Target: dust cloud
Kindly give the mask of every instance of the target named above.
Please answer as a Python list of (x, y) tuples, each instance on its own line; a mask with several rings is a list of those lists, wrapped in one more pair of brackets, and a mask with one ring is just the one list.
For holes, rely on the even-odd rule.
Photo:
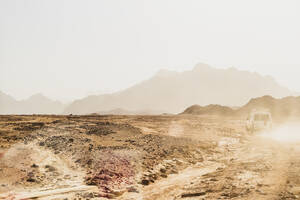
[(263, 137), (268, 138), (275, 140), (279, 142), (292, 143), (296, 143), (300, 142), (300, 124), (298, 123), (287, 123), (277, 127), (270, 131), (267, 131), (263, 133), (262, 134)]

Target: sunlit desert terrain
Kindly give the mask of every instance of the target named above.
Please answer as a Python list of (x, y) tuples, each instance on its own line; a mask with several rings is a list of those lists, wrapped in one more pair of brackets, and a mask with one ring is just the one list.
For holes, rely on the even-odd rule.
[[(294, 138), (295, 131), (299, 130), (295, 124), (290, 129), (285, 126), (275, 126), (272, 131), (250, 134), (245, 130), (245, 120), (191, 115), (124, 116), (41, 116), (37, 115), (25, 116), (0, 116), (0, 199), (104, 199), (108, 198), (117, 199), (236, 199), (300, 199), (300, 149), (297, 143), (298, 138)], [(290, 134), (291, 140), (286, 139)]]

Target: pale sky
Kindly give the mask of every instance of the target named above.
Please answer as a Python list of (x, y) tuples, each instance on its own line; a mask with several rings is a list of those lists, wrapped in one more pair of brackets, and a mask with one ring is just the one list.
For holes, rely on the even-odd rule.
[(242, 70), (255, 71), (264, 75), (271, 75), (280, 83), (295, 91), (300, 91), (300, 1), (295, 0), (154, 0), (40, 0), (0, 0), (0, 90), (9, 94), (18, 99), (26, 98), (35, 93), (41, 92), (45, 95), (58, 100), (68, 101), (90, 94), (117, 91), (149, 78), (162, 68), (179, 71), (190, 70), (199, 62), (206, 63), (219, 68), (235, 67)]

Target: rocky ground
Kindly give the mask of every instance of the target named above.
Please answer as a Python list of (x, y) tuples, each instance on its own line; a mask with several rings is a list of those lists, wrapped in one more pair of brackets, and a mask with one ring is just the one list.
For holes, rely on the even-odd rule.
[(236, 119), (184, 115), (138, 116), (41, 116), (37, 115), (25, 116), (4, 116), (0, 117), (0, 199), (114, 199), (252, 199), (300, 199), (300, 149), (296, 141), (289, 143), (277, 141), (256, 134), (252, 135), (245, 132), (244, 121)]

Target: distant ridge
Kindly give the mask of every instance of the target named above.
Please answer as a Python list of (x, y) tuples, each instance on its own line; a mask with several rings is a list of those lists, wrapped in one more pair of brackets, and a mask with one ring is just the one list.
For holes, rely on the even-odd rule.
[[(0, 91), (0, 114), (88, 114), (92, 113), (113, 114), (145, 114), (178, 113), (191, 105), (200, 105), (194, 114), (199, 114), (207, 112), (209, 110), (221, 115), (225, 115), (230, 112), (229, 107), (235, 106), (240, 107), (250, 100), (249, 99), (268, 95), (277, 98), (281, 98), (295, 94), (288, 89), (279, 85), (271, 76), (262, 76), (257, 73), (245, 71), (241, 71), (234, 68), (224, 69), (217, 69), (202, 63), (197, 65), (191, 70), (180, 72), (165, 70), (161, 70), (151, 78), (124, 90), (112, 94), (94, 95), (73, 101), (70, 105), (66, 106), (60, 102), (52, 100), (41, 94), (34, 95), (27, 99), (20, 101), (15, 100), (14, 98)], [(272, 103), (271, 97), (269, 102)], [(202, 105), (210, 105), (208, 107)]]
[(61, 102), (52, 100), (39, 93), (39, 94), (32, 95), (32, 96), (27, 99), (19, 101), (16, 100), (12, 97), (0, 91), (0, 114), (60, 114), (63, 112), (64, 106)]
[(85, 98), (77, 100), (70, 104), (64, 111), (65, 114), (84, 114), (93, 113), (98, 111), (113, 110), (120, 108), (127, 110), (157, 110), (168, 113), (178, 113), (193, 104), (203, 105), (216, 104), (228, 106), (240, 106), (245, 104), (250, 99), (266, 95), (270, 95), (279, 98), (294, 94), (286, 88), (281, 86), (270, 76), (262, 76), (257, 73), (245, 71), (241, 71), (234, 68), (224, 69), (217, 69), (205, 64), (198, 64), (192, 70), (181, 72), (177, 72), (166, 70), (161, 70), (153, 77), (125, 90), (111, 94), (89, 96)]

